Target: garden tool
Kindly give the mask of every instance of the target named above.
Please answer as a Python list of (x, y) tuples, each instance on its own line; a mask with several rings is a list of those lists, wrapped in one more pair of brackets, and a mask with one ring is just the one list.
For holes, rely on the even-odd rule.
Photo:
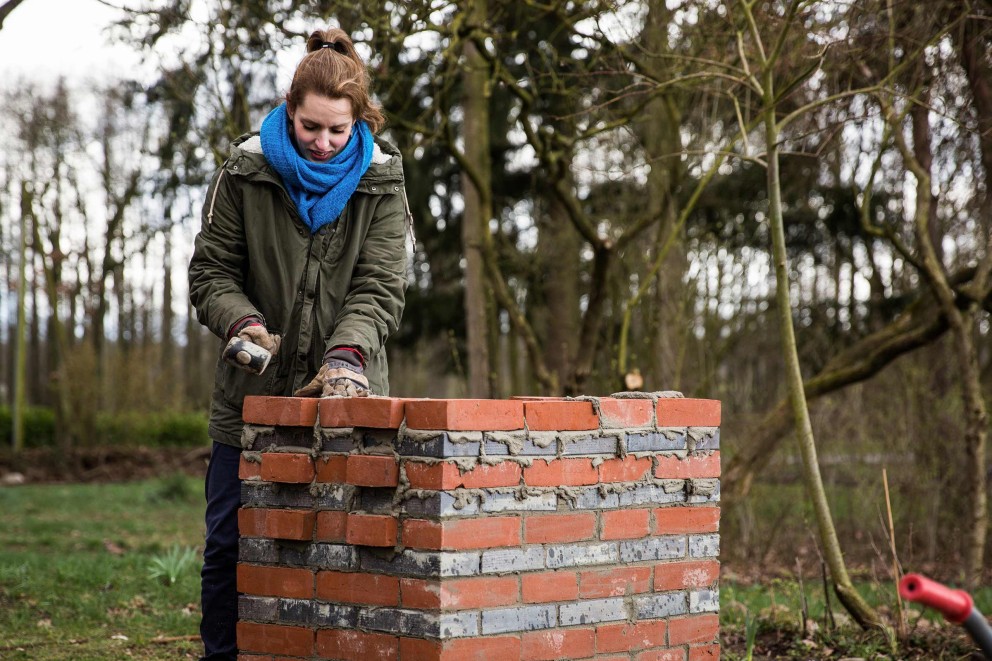
[(950, 588), (919, 574), (907, 574), (901, 580), (898, 587), (899, 593), (902, 598), (929, 606), (941, 612), (948, 621), (963, 625), (983, 653), (986, 659), (992, 660), (992, 627), (984, 616), (974, 605), (972, 597), (965, 591)]

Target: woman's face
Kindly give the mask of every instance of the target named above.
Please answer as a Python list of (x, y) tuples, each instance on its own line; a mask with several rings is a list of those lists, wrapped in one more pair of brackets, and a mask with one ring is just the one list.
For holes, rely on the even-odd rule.
[(319, 163), (327, 162), (345, 146), (351, 134), (354, 123), (352, 104), (350, 100), (345, 98), (332, 98), (315, 93), (308, 93), (294, 110), (289, 113), (294, 137), (302, 156), (307, 160)]

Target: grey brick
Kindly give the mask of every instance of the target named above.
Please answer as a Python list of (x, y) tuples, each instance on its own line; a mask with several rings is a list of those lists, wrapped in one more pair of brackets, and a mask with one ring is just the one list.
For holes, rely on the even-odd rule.
[(384, 607), (379, 608), (365, 608), (360, 611), (358, 617), (358, 627), (360, 628), (405, 635), (417, 638), (423, 638), (427, 637), (436, 638), (440, 636), (440, 623), (437, 615), (418, 610)]
[(634, 541), (622, 541), (619, 546), (619, 553), (621, 562), (630, 563), (655, 560), (679, 558), (686, 557), (686, 538), (679, 536), (662, 536), (642, 539)]
[(559, 618), (561, 626), (581, 625), (623, 620), (628, 617), (623, 598), (607, 598), (580, 601), (575, 603), (561, 604), (559, 608)]
[(359, 450), (360, 446), (359, 442), (357, 441), (351, 428), (320, 428), (320, 451), (326, 452), (350, 453)]
[(241, 440), (242, 448), (246, 450), (259, 451), (268, 449), (274, 446), (278, 448), (293, 447), (301, 448), (309, 451), (314, 444), (313, 427), (273, 427), (247, 424), (243, 427)]
[(528, 571), (545, 568), (545, 552), (542, 546), (527, 546), (520, 548), (505, 548), (482, 551), (481, 564), (481, 570), (483, 574), (494, 573), (506, 573), (520, 571)]
[(314, 509), (323, 510), (342, 510), (349, 509), (349, 505), (356, 491), (356, 487), (349, 485), (332, 485), (326, 484), (317, 488), (317, 494), (314, 499)]
[(519, 454), (523, 456), (550, 456), (557, 455), (559, 450), (559, 433), (552, 431), (543, 432), (539, 431), (529, 431), (523, 446)]
[(354, 629), (357, 625), (359, 607), (352, 605), (338, 604), (322, 602), (314, 603), (311, 625), (316, 628), (345, 628)]
[(719, 479), (705, 478), (698, 478), (687, 481), (687, 491), (688, 493), (687, 502), (694, 504), (698, 504), (716, 502), (720, 501), (721, 484)]
[(515, 607), (482, 611), (482, 635), (521, 631), (526, 631), (551, 628), (556, 626), (556, 610), (554, 605), (539, 605), (535, 606), (519, 606)]
[(637, 619), (655, 619), (688, 613), (687, 598), (686, 592), (671, 592), (634, 597), (633, 600)]
[(479, 575), (480, 557), (478, 552), (407, 551), (396, 554), (364, 548), (359, 551), (361, 569), (404, 576), (431, 577), (468, 576)]
[[(686, 497), (683, 480), (668, 480), (665, 484), (651, 483), (638, 484), (632, 488), (619, 492), (619, 507), (648, 504), (665, 504), (685, 501)], [(676, 486), (682, 487), (676, 490)]]
[(529, 511), (555, 511), (558, 507), (558, 497), (554, 491), (546, 491), (532, 494), (515, 491), (505, 492), (486, 491), (485, 496), (481, 503), (482, 512)]
[(570, 489), (570, 493), (575, 497), (570, 498), (563, 494), (559, 497), (563, 505), (570, 509), (576, 509), (580, 510), (589, 509), (617, 509), (619, 506), (619, 497), (617, 493), (612, 492), (603, 494), (598, 487), (581, 488)]
[(691, 451), (708, 450), (715, 450), (720, 448), (720, 427), (690, 427), (688, 430), (688, 446)]
[(239, 595), (238, 600), (238, 616), (240, 620), (246, 620), (259, 622), (272, 623), (277, 621), (279, 606), (279, 599), (272, 597), (264, 597), (249, 595)]
[(719, 612), (719, 590), (697, 589), (689, 592), (689, 613)]
[(398, 440), (397, 435), (397, 430), (388, 429), (354, 428), (354, 435), (357, 442), (367, 453), (374, 454), (385, 454), (392, 455), (394, 449), (397, 445)]
[(364, 487), (357, 490), (356, 506), (355, 509), (368, 513), (379, 514), (392, 514), (393, 508), (393, 499), (396, 493), (395, 487)]
[(627, 452), (655, 452), (687, 449), (686, 428), (667, 428), (656, 431), (646, 432), (631, 432), (626, 435)]
[(689, 557), (695, 558), (712, 557), (718, 557), (720, 552), (720, 538), (719, 534), (708, 534), (704, 535), (690, 535), (688, 541)]
[(313, 619), (315, 603), (312, 600), (283, 598), (279, 600), (279, 620), (281, 623), (302, 625), (310, 625)]
[(439, 622), (440, 638), (445, 639), (479, 635), (479, 611), (462, 611), (450, 613), (441, 613), (439, 617)]
[(606, 454), (612, 456), (617, 454), (619, 439), (613, 435), (601, 436), (595, 435), (577, 437), (567, 436), (562, 439), (562, 455), (571, 455)]
[(618, 547), (615, 541), (595, 544), (575, 544), (547, 545), (546, 550), (546, 567), (553, 568), (610, 564), (616, 564), (619, 559)]
[(276, 540), (276, 546), (279, 556), (278, 564), (298, 567), (309, 566), (312, 560), (313, 549), (310, 542), (287, 540)]
[(432, 438), (421, 440), (428, 432), (418, 430), (413, 434), (402, 434), (397, 441), (397, 452), (402, 456), (430, 457), (435, 458), (446, 458), (467, 456), (476, 457), (480, 455), (481, 441), (470, 440), (454, 442), (447, 432), (439, 432)]
[(274, 540), (265, 538), (259, 538), (241, 537), (239, 541), (239, 561), (250, 563), (277, 563), (279, 560), (279, 554), (278, 549)]
[(310, 493), (309, 484), (303, 485), (278, 484), (265, 482), (243, 481), (241, 487), (241, 501), (243, 507), (294, 508), (303, 508), (312, 509), (314, 505), (314, 498)]
[(356, 548), (348, 545), (318, 543), (311, 545), (307, 554), (307, 565), (319, 569), (337, 569), (341, 570), (357, 568), (358, 560)]
[(402, 503), (403, 511), (410, 516), (419, 517), (452, 517), (477, 515), (480, 511), (479, 495), (463, 490), (457, 489), (452, 491), (422, 491), (417, 494), (411, 495)]

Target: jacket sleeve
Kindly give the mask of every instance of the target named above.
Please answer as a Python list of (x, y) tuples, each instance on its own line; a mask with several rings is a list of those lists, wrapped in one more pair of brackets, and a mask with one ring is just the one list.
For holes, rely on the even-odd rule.
[(402, 189), (397, 193), (380, 196), (353, 271), (349, 288), (326, 349), (347, 345), (359, 349), (366, 360), (371, 360), (382, 348), (388, 336), (397, 330), (403, 312), (407, 282), (407, 258), (405, 237), (406, 213)]
[(219, 337), (226, 339), (229, 331), (235, 323), (247, 316), (262, 316), (244, 293), (245, 276), (248, 260), (243, 211), (234, 179), (225, 169), (227, 163), (218, 170), (208, 191), (201, 217), (201, 228), (194, 241), (194, 250), (189, 267), (189, 296), (199, 321)]

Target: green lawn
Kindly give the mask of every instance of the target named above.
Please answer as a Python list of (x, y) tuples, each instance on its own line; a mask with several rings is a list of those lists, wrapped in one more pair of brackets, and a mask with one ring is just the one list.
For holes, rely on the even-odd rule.
[[(177, 475), (159, 480), (133, 483), (25, 486), (0, 489), (0, 632), (0, 659), (97, 660), (126, 658), (159, 659), (198, 658), (199, 640), (185, 640), (197, 634), (199, 619), (199, 567), (203, 530), (202, 480)], [(178, 568), (175, 584), (151, 576), (155, 558), (165, 559), (175, 546), (197, 548), (192, 562)]]
[[(50, 661), (115, 661), (125, 658), (156, 660), (197, 658), (201, 648), (197, 636), (199, 617), (199, 568), (203, 529), (202, 479), (177, 475), (158, 480), (115, 484), (41, 485), (0, 488), (0, 660), (35, 659)], [(770, 578), (754, 583), (737, 582), (729, 568), (721, 583), (721, 615), (723, 658), (729, 661), (756, 659), (837, 659), (841, 658), (938, 660), (967, 658), (971, 642), (959, 627), (944, 624), (936, 613), (913, 608), (907, 619), (913, 631), (893, 657), (883, 636), (861, 632), (852, 626), (832, 597), (836, 628), (827, 620), (821, 580), (806, 575), (802, 591), (793, 578)], [(862, 582), (859, 587), (871, 603), (890, 613), (894, 606), (892, 584)], [(154, 568), (168, 569), (168, 556), (192, 555), (171, 586), (153, 575)], [(976, 604), (986, 613), (992, 612), (992, 590), (985, 588), (975, 592)], [(803, 590), (813, 624), (805, 634), (800, 628)], [(748, 655), (748, 632), (754, 634), (753, 655)]]

